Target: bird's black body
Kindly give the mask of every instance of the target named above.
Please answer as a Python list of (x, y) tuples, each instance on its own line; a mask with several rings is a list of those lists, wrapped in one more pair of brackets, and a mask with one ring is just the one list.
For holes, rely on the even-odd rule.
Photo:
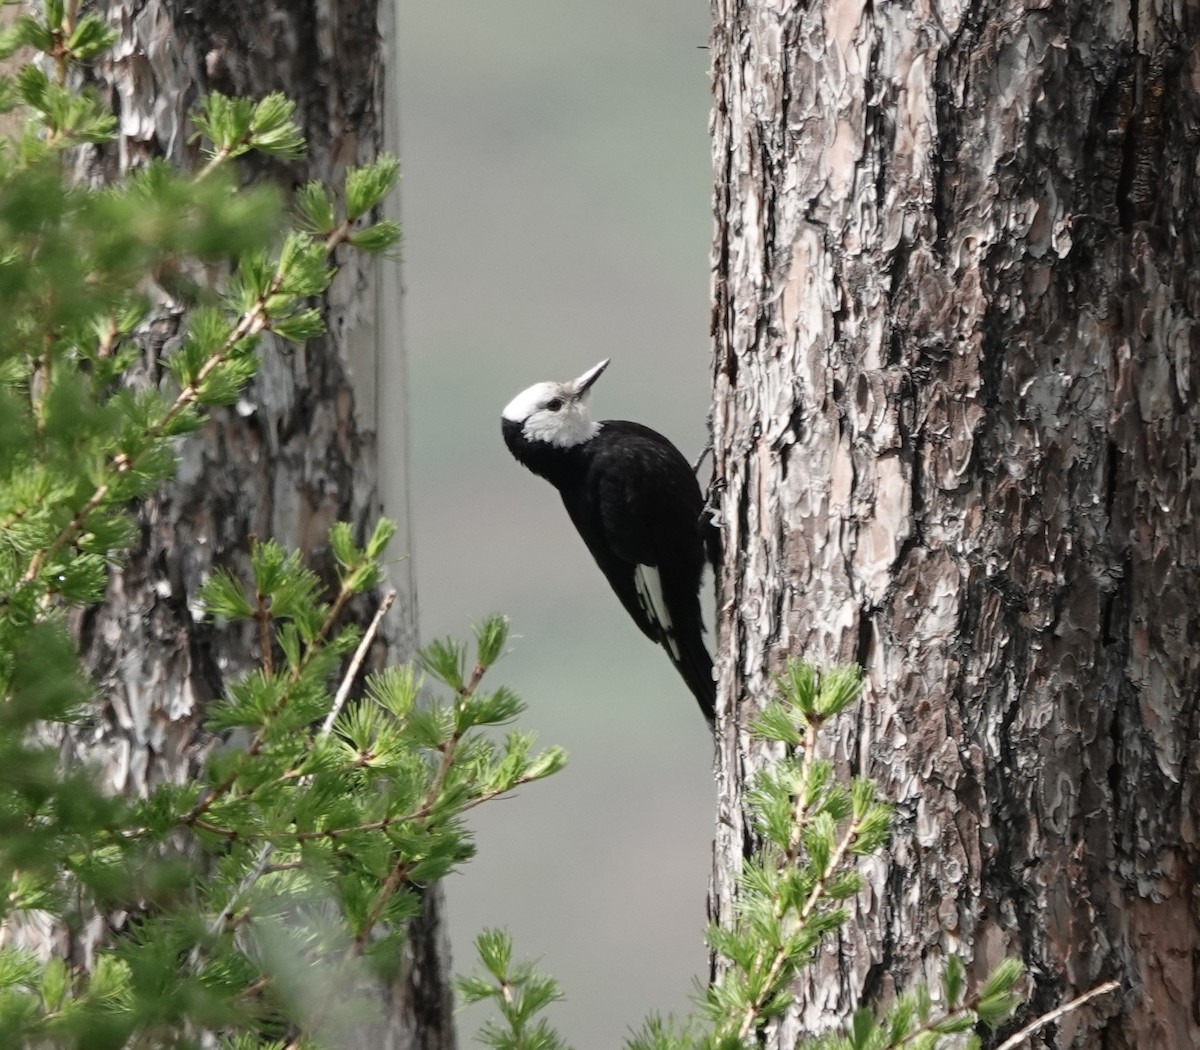
[[(517, 461), (556, 486), (572, 521), (624, 607), (645, 635), (662, 646), (695, 696), (708, 722), (714, 722), (715, 694), (711, 658), (705, 644), (699, 594), (711, 527), (705, 512), (704, 498), (689, 463), (672, 443), (656, 431), (636, 423), (616, 420), (588, 423), (589, 434), (569, 444), (558, 444), (528, 434), (523, 420), (506, 417), (502, 421), (504, 440)], [(548, 396), (548, 405), (564, 399)]]

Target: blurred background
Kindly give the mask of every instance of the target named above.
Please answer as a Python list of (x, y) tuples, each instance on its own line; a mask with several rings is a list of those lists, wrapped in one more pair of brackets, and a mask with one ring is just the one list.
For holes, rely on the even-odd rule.
[[(503, 611), (513, 621), (512, 651), (494, 672), (530, 705), (521, 725), (571, 752), (566, 772), (475, 812), (478, 857), (447, 883), (455, 970), (475, 970), (472, 939), (484, 924), (509, 928), (520, 958), (534, 958), (560, 980), (566, 999), (550, 1016), (576, 1050), (611, 1049), (650, 1012), (686, 1012), (695, 978), (707, 967), (703, 935), (714, 800), (709, 734), (692, 697), (662, 654), (634, 628), (575, 533), (553, 488), (512, 461), (500, 437), (500, 411), (515, 393), (538, 380), (571, 378), (606, 356), (613, 362), (591, 395), (596, 415), (637, 420), (661, 430), (693, 460), (705, 443), (708, 402), (708, 321), (711, 165), (708, 138), (708, 8), (696, 0), (613, 0), (601, 5), (548, 0), (405, 0), (399, 4), (406, 338), (409, 357), (415, 559), (422, 640), (449, 634), (462, 637), (490, 611)], [(460, 1017), (462, 1042), (469, 1043), (483, 1016), (470, 1010)]]

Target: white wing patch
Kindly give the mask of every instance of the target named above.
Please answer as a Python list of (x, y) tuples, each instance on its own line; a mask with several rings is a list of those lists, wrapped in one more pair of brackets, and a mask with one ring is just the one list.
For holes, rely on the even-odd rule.
[(634, 568), (634, 578), (635, 588), (642, 608), (649, 620), (660, 628), (664, 636), (664, 640), (672, 656), (677, 662), (680, 658), (680, 652), (674, 635), (673, 624), (664, 597), (659, 570), (655, 567), (639, 564)]

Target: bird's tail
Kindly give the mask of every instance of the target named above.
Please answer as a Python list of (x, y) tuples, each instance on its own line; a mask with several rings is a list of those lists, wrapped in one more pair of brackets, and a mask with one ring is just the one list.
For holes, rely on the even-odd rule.
[(674, 639), (678, 647), (678, 658), (668, 645), (663, 644), (675, 667), (695, 697), (710, 727), (715, 725), (716, 686), (713, 677), (713, 662), (703, 638), (702, 627), (696, 630), (679, 632)]

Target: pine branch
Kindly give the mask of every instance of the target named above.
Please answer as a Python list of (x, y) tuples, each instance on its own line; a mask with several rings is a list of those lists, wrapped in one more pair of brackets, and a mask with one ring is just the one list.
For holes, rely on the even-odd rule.
[(332, 706), (318, 734), (318, 738), (327, 737), (341, 712), (348, 697), (351, 686), (358, 674), (367, 652), (373, 641), (383, 619), (396, 600), (397, 594), (396, 590), (389, 590), (384, 596), (373, 618), (359, 643), (340, 684)]
[[(432, 813), (433, 804), (425, 804), (415, 811), (399, 816), (383, 818), (379, 820), (348, 827), (302, 832), (287, 836), (286, 841), (295, 843), (325, 839), (335, 840), (354, 834), (386, 829), (399, 825), (417, 822), (427, 819)], [(466, 812), (495, 799), (507, 796), (517, 788), (534, 782), (539, 778), (522, 776), (506, 787), (486, 791), (464, 802), (460, 808), (460, 812)]]
[[(318, 739), (328, 737), (345, 702), (351, 683), (357, 675), (359, 669), (384, 617), (397, 597), (396, 590), (389, 590), (384, 596), (371, 622), (361, 640), (343, 678), (333, 705), (318, 734)], [(210, 932), (217, 933), (236, 909), (239, 903), (268, 870), (284, 870), (286, 866), (273, 866), (269, 863), (275, 848), (271, 842), (266, 842), (262, 848), (253, 866), (238, 885), (223, 909), (210, 926)], [(206, 822), (195, 821), (194, 826), (236, 838), (236, 833), (228, 832)], [(304, 788), (312, 777), (301, 777), (298, 787)], [(295, 842), (304, 841), (306, 836), (302, 833), (290, 837)]]
[(1042, 1028), (1084, 1005), (1092, 999), (1116, 990), (1121, 986), (1118, 980), (1109, 980), (1068, 1002), (1040, 1016), (1004, 1041), (996, 1050), (1014, 1050), (1032, 1035)]
[[(380, 920), (389, 900), (405, 881), (412, 865), (406, 858), (401, 858), (393, 868), (376, 897), (363, 926), (355, 938), (352, 954), (358, 956), (364, 951), (373, 930)], [(417, 820), (428, 820), (440, 795), (443, 784), (454, 762), (461, 735), (456, 729), (442, 746), (442, 756), (420, 811), (425, 815)], [(469, 680), (459, 691), (460, 697), (465, 700), (473, 696), (486, 671), (486, 667), (476, 662)]]
[[(270, 320), (267, 304), (271, 298), (279, 294), (287, 275), (277, 272), (268, 288), (248, 311), (243, 313), (222, 345), (203, 364), (192, 381), (181, 390), (162, 418), (146, 429), (147, 445), (140, 455), (130, 456), (120, 451), (111, 458), (109, 471), (117, 475), (131, 471), (165, 434), (181, 413), (198, 402), (203, 381), (227, 361), (240, 342), (270, 327)], [(111, 479), (105, 479), (99, 484), (86, 502), (48, 546), (36, 552), (21, 579), (21, 584), (27, 584), (36, 578), (48, 561), (82, 532), (88, 516), (103, 504), (111, 487)], [(337, 247), (346, 242), (352, 233), (352, 224), (345, 221), (329, 234), (324, 243), (324, 254), (331, 259)]]
[[(185, 409), (197, 403), (202, 382), (217, 368), (226, 362), (238, 343), (248, 336), (259, 333), (266, 324), (266, 302), (269, 297), (278, 293), (284, 278), (284, 274), (276, 274), (269, 291), (248, 311), (243, 314), (219, 350), (210, 356), (197, 374), (194, 381), (181, 390), (175, 401), (160, 420), (146, 429), (147, 443), (142, 453), (134, 456), (119, 452), (112, 456), (107, 471), (117, 475), (133, 470), (163, 436), (175, 420)], [(111, 478), (101, 482), (86, 502), (49, 545), (36, 552), (21, 579), (21, 584), (28, 584), (36, 578), (47, 562), (82, 532), (87, 517), (102, 505), (111, 487)]]
[[(263, 723), (224, 779), (207, 795), (193, 806), (178, 822), (184, 826), (191, 826), (218, 801), (230, 792), (249, 764), (261, 754), (271, 724), (286, 708), (291, 698), (290, 690), (285, 690), (279, 699), (263, 717)], [(303, 674), (320, 648), (320, 644), (354, 593), (348, 583), (343, 583), (314, 641), (306, 647), (303, 657), (289, 675), (289, 685), (293, 687), (298, 684)]]
[(265, 673), (269, 676), (274, 674), (271, 629), (273, 620), (272, 615), (266, 604), (266, 596), (256, 589), (254, 617), (258, 625), (260, 655)]
[[(856, 821), (852, 821), (825, 866), (797, 918), (797, 927), (801, 929), (824, 898), (829, 879), (836, 873), (858, 834), (860, 824)], [(745, 1040), (756, 1024), (766, 1003), (777, 993), (777, 982), (788, 957), (787, 947), (785, 942), (777, 948), (767, 971), (762, 993), (746, 1006), (738, 1033), (739, 1040)], [(783, 902), (777, 898), (774, 903), (774, 916), (776, 923), (782, 923), (785, 913)], [(789, 859), (793, 864), (797, 856), (789, 851)], [(762, 961), (760, 956), (754, 968), (758, 968)]]

